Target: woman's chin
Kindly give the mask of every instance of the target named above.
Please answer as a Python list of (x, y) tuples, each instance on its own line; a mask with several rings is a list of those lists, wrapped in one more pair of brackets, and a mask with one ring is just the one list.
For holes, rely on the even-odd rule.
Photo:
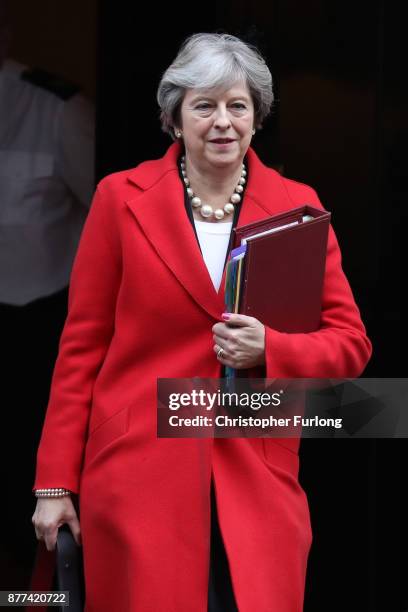
[(206, 157), (210, 164), (216, 167), (221, 167), (219, 168), (225, 167), (236, 166), (242, 163), (243, 156), (237, 155), (237, 152), (229, 152), (225, 151), (223, 152), (219, 151), (221, 152), (212, 153)]

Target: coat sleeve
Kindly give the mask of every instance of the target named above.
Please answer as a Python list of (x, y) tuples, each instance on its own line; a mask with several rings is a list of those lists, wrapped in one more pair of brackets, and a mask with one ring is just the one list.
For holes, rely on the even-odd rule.
[[(319, 330), (309, 333), (282, 333), (266, 326), (265, 345), (266, 371), (267, 378), (279, 377), (286, 378), (348, 378), (358, 377), (364, 369), (371, 355), (372, 348), (363, 324), (349, 284), (342, 269), (340, 249), (333, 228), (330, 227), (328, 241), (327, 256), (323, 289), (321, 322)], [(323, 208), (315, 192), (308, 187), (308, 199), (316, 207)]]
[(37, 456), (37, 468), (34, 488), (63, 487), (78, 493), (80, 476), (87, 433), (94, 383), (101, 367), (113, 336), (115, 307), (121, 276), (120, 244), (116, 230), (112, 197), (102, 183), (97, 188), (83, 231), (71, 275), (68, 305), (68, 314), (60, 340), (59, 351), (52, 379), (50, 397)]

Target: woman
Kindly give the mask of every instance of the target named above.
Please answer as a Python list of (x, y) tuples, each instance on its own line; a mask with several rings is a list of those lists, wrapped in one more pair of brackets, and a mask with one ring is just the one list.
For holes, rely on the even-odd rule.
[[(53, 549), (59, 524), (68, 522), (78, 542), (82, 536), (87, 594), (86, 611), (151, 612), (200, 612), (220, 610), (299, 612), (302, 608), (306, 565), (311, 536), (307, 499), (298, 482), (297, 439), (156, 439), (156, 378), (219, 377), (225, 365), (239, 369), (263, 366), (267, 377), (357, 377), (370, 357), (371, 348), (341, 265), (339, 249), (332, 229), (329, 238), (320, 330), (309, 334), (284, 334), (267, 327), (253, 317), (223, 314), (223, 269), (233, 222), (240, 226), (305, 203), (322, 206), (310, 187), (285, 179), (261, 163), (249, 143), (270, 109), (272, 98), (271, 74), (258, 52), (233, 36), (201, 33), (188, 39), (163, 77), (157, 92), (163, 128), (176, 139), (162, 159), (142, 163), (137, 168), (107, 176), (98, 186), (80, 244), (71, 279), (68, 317), (62, 336), (38, 458), (35, 488), (39, 500), (33, 519), (38, 538)], [(81, 527), (68, 492), (79, 494)], [(224, 600), (218, 600), (220, 575), (225, 579)], [(50, 488), (58, 488), (57, 497), (50, 500)]]

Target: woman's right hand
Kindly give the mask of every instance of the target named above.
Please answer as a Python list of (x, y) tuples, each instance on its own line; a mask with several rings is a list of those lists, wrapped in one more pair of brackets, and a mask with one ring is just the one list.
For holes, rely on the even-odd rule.
[(70, 496), (58, 498), (38, 498), (36, 508), (32, 520), (35, 529), (37, 540), (44, 541), (48, 551), (54, 550), (56, 543), (59, 527), (64, 524), (68, 524), (70, 528), (77, 545), (81, 545), (81, 537), (80, 526), (76, 511)]

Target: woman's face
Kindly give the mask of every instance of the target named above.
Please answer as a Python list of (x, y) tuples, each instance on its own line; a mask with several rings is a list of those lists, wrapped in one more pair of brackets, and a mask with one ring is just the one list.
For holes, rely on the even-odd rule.
[(186, 93), (181, 106), (181, 126), (187, 159), (197, 167), (201, 167), (208, 170), (212, 167), (235, 167), (242, 162), (251, 141), (254, 124), (254, 108), (250, 92), (244, 83), (239, 82), (226, 91), (189, 89)]

